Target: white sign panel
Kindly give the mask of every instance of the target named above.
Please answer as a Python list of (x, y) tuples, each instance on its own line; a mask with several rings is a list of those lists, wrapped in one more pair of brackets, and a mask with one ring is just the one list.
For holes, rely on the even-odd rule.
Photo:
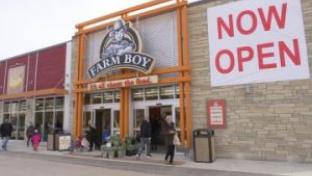
[(208, 21), (208, 31), (210, 56), (211, 86), (235, 85), (240, 84), (266, 82), (285, 80), (306, 79), (310, 77), (308, 62), (307, 49), (305, 37), (301, 6), (301, 0), (244, 0), (237, 2), (210, 8), (207, 9)]

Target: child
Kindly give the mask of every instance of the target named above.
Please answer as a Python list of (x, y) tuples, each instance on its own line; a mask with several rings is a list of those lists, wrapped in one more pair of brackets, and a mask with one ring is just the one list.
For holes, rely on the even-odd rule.
[(41, 136), (38, 130), (36, 129), (35, 129), (33, 134), (32, 137), (32, 141), (33, 149), (34, 151), (38, 151), (39, 146), (41, 141)]

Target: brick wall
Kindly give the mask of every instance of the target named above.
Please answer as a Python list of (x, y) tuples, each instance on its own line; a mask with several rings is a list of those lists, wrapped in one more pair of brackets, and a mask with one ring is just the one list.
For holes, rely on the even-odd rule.
[[(312, 80), (283, 81), (267, 83), (243, 85), (233, 86), (210, 87), (210, 78), (207, 23), (207, 8), (230, 2), (223, 0), (203, 0), (202, 2), (191, 5), (188, 10), (189, 24), (189, 32), (190, 56), (192, 68), (192, 85), (191, 89), (192, 105), (193, 128), (199, 128), (206, 127), (207, 122), (206, 101), (210, 99), (223, 99), (226, 101), (227, 129), (220, 129), (215, 131), (216, 141), (216, 153), (217, 157), (225, 157), (247, 159), (270, 160), (312, 162)], [(312, 4), (310, 0), (302, 0), (303, 15), (305, 27), (305, 32), (307, 44), (310, 69), (311, 71), (312, 45)]]

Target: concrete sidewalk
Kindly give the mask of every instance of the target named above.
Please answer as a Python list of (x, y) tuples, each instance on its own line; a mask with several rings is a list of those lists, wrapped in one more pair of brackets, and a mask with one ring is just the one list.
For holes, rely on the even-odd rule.
[[(281, 162), (263, 161), (245, 160), (231, 159), (217, 158), (215, 162), (211, 163), (197, 163), (184, 157), (183, 153), (177, 153), (175, 161), (176, 161), (175, 167), (207, 169), (213, 170), (232, 171), (251, 173), (266, 174), (289, 176), (312, 176), (312, 164), (299, 163)], [(121, 162), (126, 162), (146, 164), (164, 165), (163, 156), (162, 154), (155, 154), (150, 158), (143, 156), (138, 160), (134, 157), (129, 157), (113, 159), (100, 158), (100, 151), (90, 152), (80, 152), (73, 155), (68, 152), (48, 151), (46, 149), (46, 143), (42, 143), (41, 147), (39, 152), (34, 152), (31, 147), (27, 148), (24, 141), (10, 141), (8, 146), (8, 150), (12, 152), (17, 152), (34, 153), (46, 155), (62, 156), (75, 157), (91, 158), (97, 160), (111, 160)]]

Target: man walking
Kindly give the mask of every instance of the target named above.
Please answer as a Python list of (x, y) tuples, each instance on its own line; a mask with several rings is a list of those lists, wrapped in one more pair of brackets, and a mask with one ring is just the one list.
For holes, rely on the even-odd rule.
[(34, 132), (35, 128), (32, 123), (33, 122), (30, 122), (28, 127), (26, 131), (27, 143), (27, 147), (29, 147), (29, 144), (31, 140), (32, 136)]
[(11, 134), (13, 130), (12, 124), (10, 123), (8, 119), (4, 119), (4, 121), (2, 125), (0, 127), (0, 134), (3, 141), (2, 142), (2, 150), (6, 151), (7, 149), (7, 144), (11, 136)]
[(144, 119), (140, 127), (140, 146), (136, 157), (139, 159), (141, 155), (144, 150), (146, 144), (146, 150), (147, 156), (151, 157), (150, 151), (151, 139), (151, 126), (149, 121), (148, 118), (144, 118)]

